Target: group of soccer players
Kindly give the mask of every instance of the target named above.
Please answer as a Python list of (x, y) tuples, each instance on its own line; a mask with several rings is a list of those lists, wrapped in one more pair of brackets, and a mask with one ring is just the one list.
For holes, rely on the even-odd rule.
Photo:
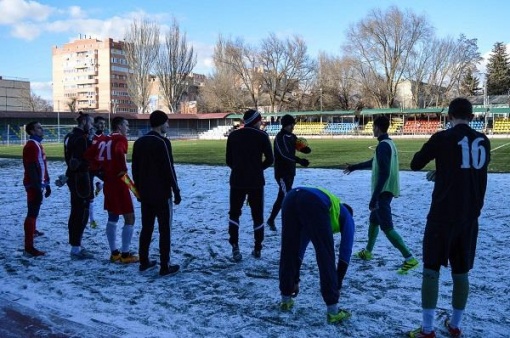
[[(435, 183), (423, 241), (423, 273), (422, 296), (423, 322), (419, 328), (409, 333), (411, 337), (431, 338), (436, 337), (433, 322), (438, 293), (439, 266), (451, 264), (453, 281), (452, 302), (452, 315), (445, 324), (451, 337), (460, 337), (460, 322), (466, 305), (469, 292), (468, 272), (473, 267), (478, 231), (478, 218), (483, 206), (487, 182), (487, 170), (490, 159), (490, 143), (486, 136), (470, 128), (468, 124), (472, 117), (472, 105), (467, 99), (457, 98), (450, 103), (448, 112), (452, 128), (434, 134), (415, 155), (411, 163), (411, 170), (420, 170), (432, 160), (436, 165)], [(106, 232), (111, 254), (111, 262), (134, 263), (140, 259), (130, 251), (135, 219), (130, 187), (126, 183), (129, 122), (123, 116), (112, 119), (110, 135), (104, 135), (104, 118), (98, 117), (93, 121), (91, 116), (79, 113), (78, 124), (64, 139), (65, 158), (67, 166), (66, 176), (71, 196), (71, 210), (68, 225), (72, 259), (92, 259), (92, 254), (81, 246), (81, 239), (89, 217), (89, 207), (93, 192), (93, 180), (96, 175), (104, 182), (105, 209), (108, 213)], [(24, 225), (25, 235), (25, 255), (40, 256), (45, 253), (34, 248), (34, 237), (41, 233), (36, 230), (36, 222), (43, 196), (49, 197), (51, 192), (45, 154), (42, 146), (43, 130), (41, 124), (35, 121), (25, 126), (29, 139), (23, 150), (24, 184), (27, 194), (28, 210)], [(236, 142), (235, 137), (244, 133), (238, 132), (230, 136), (227, 142), (227, 164), (232, 168), (229, 222), (229, 241), (232, 246), (233, 260), (242, 260), (238, 244), (239, 217), (243, 202), (247, 195), (252, 209), (260, 204), (264, 190), (245, 188), (257, 180), (257, 175), (236, 175), (239, 166), (247, 167), (248, 142)], [(259, 130), (260, 113), (250, 110), (245, 115), (247, 135), (260, 138), (260, 142), (250, 142), (262, 148), (256, 152), (258, 160), (265, 157), (265, 161), (256, 165), (260, 173), (273, 162), (273, 154), (266, 134)], [(372, 213), (382, 207), (386, 191), (399, 195), (383, 184), (377, 185), (378, 166), (382, 163), (377, 152), (369, 165), (348, 166), (345, 172), (371, 167), (374, 174), (373, 191), (379, 191), (370, 202), (369, 208)], [(285, 196), (293, 186), (282, 181), (281, 189), (272, 214), (267, 223), (274, 230), (274, 219), (283, 200), (284, 209), (282, 235), (289, 231), (285, 229), (287, 214), (294, 218), (286, 224), (304, 224), (295, 211), (291, 213), (286, 208)], [(260, 259), (263, 236), (262, 205), (253, 215), (255, 245), (252, 255)], [(151, 127), (163, 137), (168, 117), (162, 112), (151, 113)], [(387, 236), (397, 248), (402, 245), (404, 258), (413, 258), (412, 268), (418, 265), (401, 240), (392, 240), (397, 235), (387, 232)], [(375, 123), (374, 134), (381, 143), (387, 142), (386, 125), (382, 127)], [(170, 188), (175, 194), (177, 204), (181, 201), (173, 167), (173, 159), (170, 155), (170, 165), (175, 182)], [(124, 218), (121, 246), (117, 245), (117, 226), (120, 216)], [(364, 259), (371, 259), (373, 243), (357, 255)], [(298, 289), (286, 296), (282, 290), (283, 305), (293, 306), (288, 298), (297, 295)], [(156, 264), (152, 262), (141, 262), (140, 272)], [(371, 229), (381, 224), (381, 220), (370, 217)], [(306, 162), (292, 155), (291, 162), (307, 166)], [(296, 121), (289, 119), (282, 124), (282, 130)], [(292, 189), (292, 197), (308, 189)], [(388, 155), (396, 153), (394, 146), (390, 144)], [(167, 261), (162, 275), (168, 274)], [(165, 144), (165, 148), (171, 156), (171, 147)], [(398, 172), (398, 162), (391, 167)], [(376, 127), (381, 129), (381, 134), (377, 136)], [(317, 191), (320, 196), (328, 193)], [(339, 321), (349, 316), (342, 316)]]

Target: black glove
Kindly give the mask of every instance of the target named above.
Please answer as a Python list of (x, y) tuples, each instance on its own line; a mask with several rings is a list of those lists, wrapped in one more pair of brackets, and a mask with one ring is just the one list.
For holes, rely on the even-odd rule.
[(309, 154), (311, 152), (311, 148), (307, 146), (303, 148), (299, 151), (305, 154)]
[(308, 167), (309, 165), (309, 161), (306, 159), (304, 159), (298, 158), (297, 161), (300, 165), (304, 167)]
[(51, 188), (48, 184), (45, 188), (45, 192), (44, 197), (47, 198), (51, 195)]
[(175, 205), (179, 205), (181, 201), (181, 198), (180, 191), (175, 191), (174, 194), (174, 203)]

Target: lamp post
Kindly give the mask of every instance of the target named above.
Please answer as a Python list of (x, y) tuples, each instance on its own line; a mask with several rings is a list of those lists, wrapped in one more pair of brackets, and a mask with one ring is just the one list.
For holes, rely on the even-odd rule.
[(322, 113), (323, 109), (323, 91), (321, 86), (320, 88), (320, 110)]

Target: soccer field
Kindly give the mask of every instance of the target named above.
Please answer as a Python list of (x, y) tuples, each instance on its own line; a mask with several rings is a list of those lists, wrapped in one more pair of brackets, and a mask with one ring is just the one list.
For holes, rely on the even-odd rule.
[[(355, 163), (367, 160), (371, 158), (378, 141), (374, 138), (347, 138), (343, 139), (307, 139), (313, 152), (307, 155), (302, 154), (298, 156), (307, 158), (310, 162), (310, 168), (337, 168), (342, 167), (347, 163)], [(173, 140), (172, 144), (175, 163), (188, 164), (225, 165), (225, 150), (226, 140)], [(492, 157), (489, 167), (489, 172), (510, 172), (510, 139), (504, 138), (492, 138), (491, 143), (492, 149), (491, 153)], [(409, 170), (409, 164), (415, 152), (419, 150), (427, 139), (414, 139), (394, 138), (399, 152), (401, 170)], [(63, 160), (63, 144), (48, 143), (44, 145), (48, 159), (55, 160)], [(22, 145), (14, 146), (0, 146), (0, 157), (17, 158), (21, 157)], [(129, 148), (128, 161), (131, 159), (132, 141)], [(432, 164), (426, 169), (433, 168)]]

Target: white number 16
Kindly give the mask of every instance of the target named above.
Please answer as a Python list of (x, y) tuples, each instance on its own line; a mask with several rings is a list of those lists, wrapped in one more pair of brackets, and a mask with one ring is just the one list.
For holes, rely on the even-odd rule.
[(462, 149), (462, 163), (461, 168), (466, 169), (471, 168), (471, 166), (476, 169), (479, 169), (483, 167), (486, 161), (486, 149), (480, 144), (484, 139), (480, 137), (475, 139), (470, 146), (466, 135), (462, 140), (458, 142)]

